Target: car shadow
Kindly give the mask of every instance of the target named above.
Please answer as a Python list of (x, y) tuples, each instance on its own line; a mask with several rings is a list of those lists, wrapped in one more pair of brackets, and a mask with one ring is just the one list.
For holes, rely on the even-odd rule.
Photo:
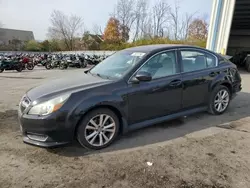
[(48, 149), (48, 151), (59, 155), (71, 157), (75, 157), (113, 151), (120, 150), (148, 145), (162, 142), (170, 140), (198, 131), (219, 125), (225, 123), (237, 120), (246, 117), (250, 115), (250, 93), (240, 92), (236, 97), (231, 103), (230, 106), (225, 114), (218, 116), (214, 116), (207, 113), (206, 112), (202, 113), (195, 114), (186, 118), (184, 121), (179, 120), (175, 120), (166, 122), (160, 124), (154, 125), (150, 127), (127, 133), (128, 134), (123, 135), (110, 146), (102, 150), (97, 151), (93, 151), (82, 148), (76, 141), (70, 145), (62, 148)]

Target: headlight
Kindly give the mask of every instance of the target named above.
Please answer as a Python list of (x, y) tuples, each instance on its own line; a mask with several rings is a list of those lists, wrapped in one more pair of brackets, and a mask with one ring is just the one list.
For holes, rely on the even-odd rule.
[(35, 101), (31, 104), (35, 105), (29, 110), (28, 114), (33, 115), (46, 115), (51, 114), (51, 113), (56, 111), (62, 107), (62, 106), (66, 101), (69, 98), (70, 94), (67, 94), (60, 96), (50, 100), (43, 103), (39, 104), (36, 105), (36, 101)]

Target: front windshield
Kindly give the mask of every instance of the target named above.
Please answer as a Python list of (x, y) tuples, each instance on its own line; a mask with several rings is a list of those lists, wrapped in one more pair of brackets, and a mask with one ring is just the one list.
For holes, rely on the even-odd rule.
[(102, 77), (116, 80), (121, 78), (129, 71), (144, 57), (145, 53), (139, 52), (121, 51), (112, 55), (97, 65), (92, 69), (91, 69), (90, 73)]

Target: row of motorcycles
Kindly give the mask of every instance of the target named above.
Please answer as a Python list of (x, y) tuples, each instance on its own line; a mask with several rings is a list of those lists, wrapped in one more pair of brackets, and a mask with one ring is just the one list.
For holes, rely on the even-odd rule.
[(107, 55), (101, 55), (71, 54), (38, 54), (34, 55), (30, 54), (18, 54), (12, 55), (0, 54), (0, 73), (4, 71), (5, 70), (15, 70), (19, 72), (26, 69), (29, 70), (33, 70), (35, 66), (43, 66), (48, 70), (58, 68), (62, 70), (69, 68), (67, 67), (83, 68), (87, 67), (89, 65), (95, 65), (99, 63), (108, 57)]
[(91, 55), (93, 56), (82, 54), (76, 54), (78, 55), (72, 54), (55, 54), (44, 58), (44, 60), (40, 59), (40, 62), (38, 59), (38, 64), (44, 65), (47, 70), (57, 68), (63, 69), (67, 69), (68, 67), (83, 68), (87, 67), (89, 65), (96, 65), (108, 57), (105, 55), (97, 56), (99, 55)]

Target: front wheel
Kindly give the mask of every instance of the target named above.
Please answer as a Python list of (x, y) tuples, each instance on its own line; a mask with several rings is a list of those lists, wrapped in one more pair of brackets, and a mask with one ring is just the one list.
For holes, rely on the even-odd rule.
[(51, 63), (46, 63), (45, 66), (46, 69), (49, 70), (52, 68)]
[(84, 61), (81, 65), (82, 68), (86, 68), (87, 67), (87, 63), (85, 62)]
[(220, 85), (221, 86), (217, 86), (212, 92), (210, 98), (208, 110), (211, 114), (218, 115), (223, 114), (227, 109), (230, 103), (231, 97), (230, 91), (229, 90), (226, 86)]
[(18, 66), (20, 67), (16, 68), (17, 73), (18, 72), (22, 72), (23, 69), (22, 66)]
[(120, 124), (118, 118), (114, 112), (108, 109), (104, 108), (99, 108), (101, 109), (94, 110), (88, 113), (83, 119), (80, 123), (78, 128), (77, 131), (77, 139), (80, 144), (84, 147), (86, 148), (98, 150), (104, 148), (108, 146), (117, 138), (119, 131)]
[(0, 68), (0, 73), (1, 73), (5, 70), (3, 68)]
[(34, 69), (34, 65), (32, 63), (28, 63), (27, 66), (28, 71), (29, 70), (33, 70)]

